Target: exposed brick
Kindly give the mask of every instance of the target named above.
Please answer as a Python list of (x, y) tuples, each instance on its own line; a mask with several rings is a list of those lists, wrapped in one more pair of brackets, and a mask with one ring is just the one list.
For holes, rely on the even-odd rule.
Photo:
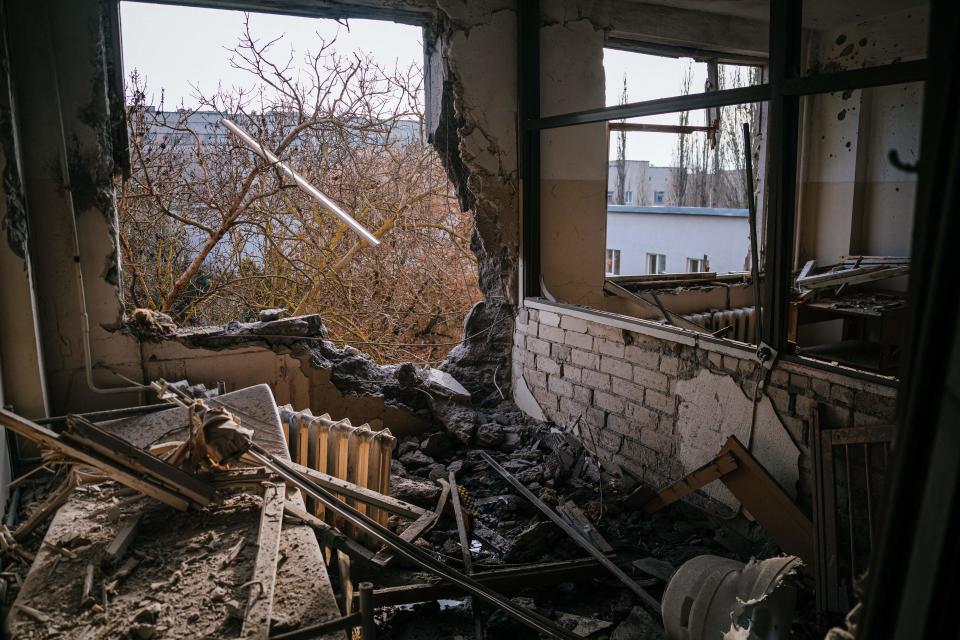
[(646, 349), (632, 345), (625, 347), (624, 358), (628, 361), (635, 364), (643, 366), (649, 369), (655, 369), (658, 367), (660, 356), (659, 352)]
[(784, 389), (768, 386), (766, 389), (766, 393), (770, 399), (777, 411), (782, 414), (787, 414), (790, 410), (790, 393)]
[(526, 336), (522, 332), (518, 331), (514, 333), (514, 340), (513, 345), (521, 350), (525, 349), (525, 340)]
[(587, 425), (600, 428), (605, 427), (607, 414), (603, 411), (599, 409), (591, 407), (588, 407), (586, 413), (585, 421)]
[(529, 310), (525, 308), (518, 309), (518, 312), (516, 318), (516, 325), (524, 325), (528, 323), (530, 315)]
[(555, 327), (559, 327), (560, 323), (560, 316), (555, 313), (547, 311), (541, 311), (539, 317), (539, 322), (544, 325)]
[(789, 383), (790, 374), (782, 369), (776, 369), (771, 372), (770, 380), (770, 384), (782, 387), (786, 387)]
[(587, 330), (590, 335), (623, 344), (623, 331), (618, 328), (612, 327), (594, 322), (588, 322)]
[(583, 403), (587, 405), (591, 405), (593, 400), (593, 389), (574, 384), (574, 400)]
[(548, 374), (559, 374), (561, 369), (560, 365), (549, 357), (541, 356), (537, 356), (536, 363), (537, 361), (537, 369)]
[(610, 414), (607, 418), (607, 427), (623, 435), (637, 438), (640, 427), (636, 422), (624, 416), (617, 414)]
[(588, 369), (583, 369), (582, 374), (582, 383), (589, 387), (600, 390), (608, 390), (610, 387), (610, 376), (607, 374), (598, 372)]
[(571, 358), (572, 363), (578, 366), (595, 370), (599, 369), (600, 356), (594, 353), (577, 349), (572, 349)]
[(811, 380), (811, 387), (815, 395), (822, 399), (828, 399), (830, 395), (830, 383), (825, 380), (815, 378)]
[(855, 410), (853, 418), (853, 424), (858, 427), (890, 424), (891, 420), (885, 420), (879, 417), (867, 414)]
[(539, 310), (535, 309), (530, 309), (529, 312), (529, 320), (532, 322), (537, 322), (539, 319)]
[(633, 400), (638, 402), (642, 402), (644, 389), (640, 386), (620, 378), (615, 377), (611, 379), (611, 392), (615, 394), (623, 397), (629, 400)]
[(602, 391), (596, 391), (594, 394), (594, 404), (599, 408), (610, 413), (615, 413), (622, 414), (624, 410), (624, 399)]
[(794, 413), (798, 416), (805, 419), (811, 419), (814, 413), (816, 412), (818, 404), (812, 397), (800, 394), (797, 394), (794, 398)]
[(714, 367), (718, 368), (722, 368), (722, 363), (723, 359), (722, 354), (714, 352), (708, 352), (708, 360), (710, 364)]
[(578, 333), (586, 333), (588, 324), (585, 320), (571, 316), (566, 315), (562, 316), (560, 324), (561, 328)]
[(570, 398), (573, 398), (573, 386), (570, 382), (555, 375), (550, 375), (548, 379), (548, 389), (559, 396)]
[(575, 401), (576, 400), (566, 397), (561, 397), (559, 400), (559, 411), (573, 419), (585, 415), (587, 409), (586, 405)]
[(562, 344), (564, 341), (565, 331), (557, 327), (554, 327), (541, 323), (538, 336), (543, 339), (548, 340), (551, 342)]
[(595, 342), (595, 350), (604, 355), (612, 356), (618, 358), (623, 358), (625, 349), (624, 344), (598, 338)]
[(626, 404), (625, 413), (627, 417), (631, 419), (644, 428), (657, 428), (659, 425), (659, 414), (656, 413), (638, 402), (628, 402)]
[(790, 373), (790, 387), (800, 390), (806, 390), (810, 388), (810, 379), (809, 377), (793, 373)]
[(845, 428), (853, 426), (853, 411), (851, 408), (828, 404), (824, 404), (821, 408), (821, 426), (824, 428)]
[(626, 379), (632, 379), (633, 366), (624, 361), (606, 356), (602, 356), (600, 370), (605, 373), (609, 373), (616, 376)]
[(547, 375), (544, 373), (528, 367), (525, 367), (523, 371), (524, 378), (529, 387), (538, 386), (536, 387), (546, 388), (547, 384)]
[(526, 343), (526, 349), (530, 352), (544, 356), (550, 356), (550, 343), (540, 339), (528, 336)]
[(539, 327), (539, 322), (531, 321), (523, 327), (523, 330), (526, 335), (536, 337), (538, 333)]
[[(832, 384), (830, 393), (831, 401), (849, 406), (853, 405), (854, 399), (854, 392), (850, 389), (841, 385), (836, 384)], [(865, 394), (869, 396), (873, 394)], [(861, 392), (860, 396), (863, 397)]]
[(853, 403), (857, 411), (870, 415), (879, 417), (891, 423), (893, 422), (895, 416), (896, 398), (892, 397), (883, 396), (866, 391), (857, 391)]
[(572, 350), (572, 348), (568, 346), (560, 344), (553, 344), (551, 350), (551, 357), (559, 363), (565, 363), (570, 362)]
[(533, 387), (531, 390), (534, 397), (545, 412), (550, 411), (557, 412), (559, 405), (559, 397), (544, 388), (538, 387)]
[(652, 389), (647, 389), (644, 396), (644, 401), (645, 405), (667, 415), (673, 415), (675, 410), (675, 402), (673, 397), (659, 392)]
[(679, 372), (680, 366), (680, 359), (674, 356), (662, 355), (660, 359), (659, 370), (663, 373), (669, 375), (675, 375)]
[(594, 338), (587, 334), (581, 333), (577, 333), (571, 330), (568, 330), (565, 335), (564, 341), (567, 345), (592, 352)]
[(641, 444), (657, 452), (667, 456), (671, 456), (675, 453), (676, 443), (675, 438), (661, 434), (654, 430), (650, 429), (641, 429), (639, 435)]
[(582, 369), (565, 363), (562, 368), (562, 377), (570, 381), (579, 383), (582, 378)]
[(723, 369), (732, 373), (736, 373), (739, 369), (740, 361), (738, 358), (724, 354), (723, 357)]
[(665, 393), (669, 391), (669, 378), (665, 375), (656, 371), (652, 371), (640, 366), (635, 366), (633, 379), (638, 384)]

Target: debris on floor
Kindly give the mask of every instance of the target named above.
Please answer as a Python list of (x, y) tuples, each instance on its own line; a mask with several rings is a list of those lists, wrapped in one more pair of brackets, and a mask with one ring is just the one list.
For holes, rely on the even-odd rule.
[[(403, 369), (420, 386), (434, 389), (435, 428), (423, 433), (376, 443), (365, 430), (352, 427), (338, 447), (331, 447), (338, 430), (329, 417), (277, 408), (271, 401), (259, 418), (252, 413), (263, 401), (244, 403), (204, 392), (196, 401), (180, 386), (157, 382), (158, 395), (182, 409), (139, 416), (137, 443), (128, 442), (108, 427), (71, 416), (60, 431), (47, 429), (4, 411), (3, 425), (48, 447), (43, 466), (17, 482), (17, 510), (1, 537), (5, 601), (16, 620), (11, 637), (236, 637), (313, 637), (363, 625), (381, 638), (525, 637), (671, 638), (667, 596), (703, 557), (714, 557), (745, 574), (779, 556), (757, 527), (744, 533), (682, 502), (652, 513), (623, 508), (635, 479), (593, 456), (571, 433), (529, 418), (508, 401), (477, 408), (453, 377)], [(326, 585), (330, 604), (325, 614), (306, 621), (291, 612), (283, 574), (305, 561), (279, 539), (292, 528), (306, 534), (326, 565), (319, 576), (300, 571), (293, 583), (313, 579)], [(807, 587), (790, 585), (800, 609), (810, 608)], [(769, 592), (735, 591), (734, 595), (763, 600)], [(53, 524), (45, 533), (41, 526), (53, 515)], [(344, 468), (325, 466), (335, 458)]]

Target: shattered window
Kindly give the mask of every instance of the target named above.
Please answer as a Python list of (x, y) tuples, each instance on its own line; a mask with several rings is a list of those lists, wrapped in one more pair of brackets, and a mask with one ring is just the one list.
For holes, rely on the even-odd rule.
[[(355, 344), (381, 362), (440, 360), (460, 336), (464, 314), (479, 298), (476, 259), (470, 248), (472, 214), (463, 212), (438, 154), (426, 139), (421, 28), (359, 19), (346, 25), (337, 21), (123, 2), (121, 6), (131, 176), (117, 187), (125, 303), (129, 310), (144, 308), (167, 314), (180, 326), (221, 325), (235, 320), (254, 321), (262, 310), (279, 309), (289, 315), (320, 313), (333, 341)], [(381, 241), (373, 247), (291, 177), (258, 156), (220, 122), (230, 120)], [(172, 31), (179, 33), (176, 46), (166, 37)]]

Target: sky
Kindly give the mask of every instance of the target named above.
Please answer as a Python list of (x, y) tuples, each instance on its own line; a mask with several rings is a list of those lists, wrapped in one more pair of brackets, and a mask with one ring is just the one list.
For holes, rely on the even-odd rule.
[[(125, 77), (135, 68), (147, 83), (148, 103), (157, 105), (163, 88), (165, 108), (197, 107), (196, 89), (211, 95), (221, 84), (224, 88), (252, 86), (252, 76), (231, 67), (229, 48), (234, 46), (242, 32), (244, 16), (241, 12), (123, 1), (121, 5), (121, 18)], [(374, 20), (350, 20), (344, 25), (333, 20), (254, 13), (251, 22), (254, 35), (266, 41), (283, 35), (282, 48), (277, 48), (276, 59), (286, 59), (285, 53), (292, 51), (296, 61), (319, 46), (318, 33), (325, 38), (337, 37), (336, 48), (341, 55), (358, 50), (368, 54), (378, 63), (391, 69), (395, 64), (404, 69), (412, 63), (423, 66), (422, 31), (418, 27)], [(682, 74), (690, 60), (665, 58), (607, 49), (604, 56), (608, 105), (619, 104), (624, 75), (627, 79), (628, 101), (633, 102), (679, 94)], [(671, 165), (675, 139), (673, 134), (628, 133), (627, 159), (648, 160), (656, 166)], [(705, 64), (694, 64), (693, 90), (701, 90), (706, 76)], [(677, 113), (632, 120), (637, 122), (677, 124)], [(691, 124), (702, 124), (703, 114), (691, 113)], [(615, 145), (611, 143), (610, 158), (616, 159)]]

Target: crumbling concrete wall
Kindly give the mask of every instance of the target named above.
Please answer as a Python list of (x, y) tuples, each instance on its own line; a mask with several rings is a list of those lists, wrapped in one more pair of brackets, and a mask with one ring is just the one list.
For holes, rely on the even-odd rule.
[[(823, 424), (832, 428), (894, 423), (896, 387), (891, 383), (874, 382), (794, 363), (777, 363), (760, 397), (751, 439), (750, 432), (752, 399), (757, 388), (758, 365), (749, 346), (729, 341), (708, 340), (689, 332), (669, 330), (623, 317), (580, 309), (572, 306), (532, 302), (518, 313), (513, 356), (513, 375), (519, 383), (527, 386), (546, 416), (562, 427), (577, 431), (586, 446), (631, 475), (655, 487), (666, 486), (713, 458), (727, 435), (737, 435), (745, 444), (753, 439), (752, 452), (808, 511), (812, 503), (811, 425), (819, 406)], [(720, 503), (734, 507), (736, 503), (725, 490), (712, 488), (709, 494)]]

